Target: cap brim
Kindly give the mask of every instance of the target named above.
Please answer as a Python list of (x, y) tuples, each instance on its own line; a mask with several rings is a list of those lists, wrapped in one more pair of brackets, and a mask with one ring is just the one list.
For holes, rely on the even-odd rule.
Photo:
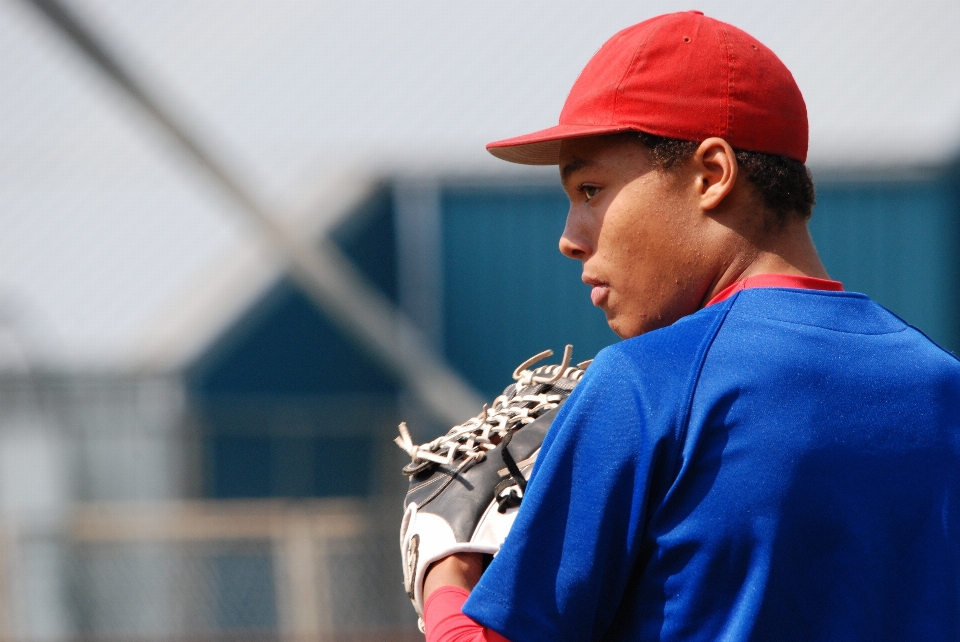
[(623, 125), (559, 125), (533, 133), (490, 143), (485, 147), (493, 156), (509, 162), (530, 165), (558, 165), (561, 140), (616, 133), (631, 130)]

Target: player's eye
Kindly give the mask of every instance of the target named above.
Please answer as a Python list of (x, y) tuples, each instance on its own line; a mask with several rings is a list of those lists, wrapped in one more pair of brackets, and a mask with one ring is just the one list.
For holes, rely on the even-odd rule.
[(578, 190), (584, 195), (586, 200), (589, 201), (595, 197), (599, 193), (599, 188), (595, 186), (591, 185), (581, 185)]

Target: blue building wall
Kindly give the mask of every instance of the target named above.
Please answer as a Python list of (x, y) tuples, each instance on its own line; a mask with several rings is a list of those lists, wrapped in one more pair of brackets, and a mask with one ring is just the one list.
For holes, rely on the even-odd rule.
[[(188, 388), (201, 425), (205, 495), (219, 498), (260, 497), (360, 496), (371, 492), (376, 440), (398, 423), (396, 384), (386, 376), (333, 325), (289, 279), (281, 279), (188, 372)], [(396, 266), (392, 203), (388, 189), (376, 193), (350, 221), (333, 235), (335, 241), (372, 283), (392, 299), (396, 298)]]
[(549, 347), (560, 355), (566, 343), (574, 344), (574, 359), (580, 361), (592, 358), (599, 350), (619, 339), (606, 324), (604, 313), (590, 304), (590, 288), (580, 281), (581, 265), (559, 254), (557, 242), (564, 226), (568, 200), (558, 186), (494, 187), (448, 187), (442, 195), (445, 344), (446, 358), (479, 390), (488, 396), (498, 394), (510, 382), (509, 375), (521, 361)]

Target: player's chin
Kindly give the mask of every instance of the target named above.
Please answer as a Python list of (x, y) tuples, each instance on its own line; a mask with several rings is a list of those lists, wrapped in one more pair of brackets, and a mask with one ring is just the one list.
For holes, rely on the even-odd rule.
[(653, 316), (648, 314), (638, 313), (631, 314), (609, 308), (605, 310), (608, 324), (612, 331), (622, 339), (628, 339), (669, 325), (672, 321), (668, 321), (662, 316)]
[(646, 331), (639, 325), (624, 315), (605, 310), (608, 325), (615, 334), (622, 339), (628, 339), (641, 334)]

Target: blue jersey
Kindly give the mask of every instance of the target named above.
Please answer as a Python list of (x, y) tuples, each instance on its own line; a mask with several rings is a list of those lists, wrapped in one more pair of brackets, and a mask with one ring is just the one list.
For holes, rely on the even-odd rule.
[(960, 363), (924, 336), (864, 296), (854, 293), (750, 288), (664, 328), (614, 345), (600, 353), (558, 416), (545, 441), (512, 532), (464, 607), (465, 613), (513, 642), (615, 640), (799, 640), (960, 640)]

